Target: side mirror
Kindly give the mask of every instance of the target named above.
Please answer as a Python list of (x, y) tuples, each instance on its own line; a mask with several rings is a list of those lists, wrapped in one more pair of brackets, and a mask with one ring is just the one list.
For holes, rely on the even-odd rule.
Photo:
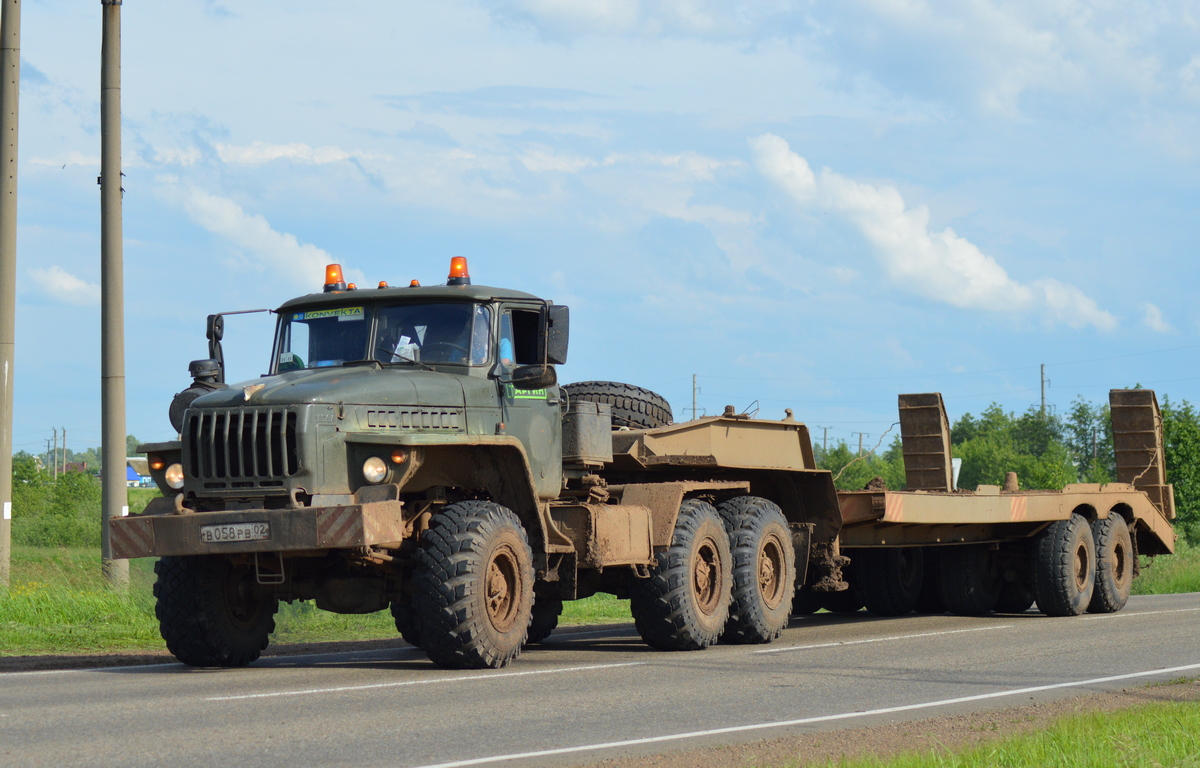
[(532, 365), (518, 367), (513, 370), (511, 381), (513, 387), (519, 390), (535, 390), (548, 388), (557, 384), (557, 377), (556, 370), (550, 366)]
[(208, 340), (220, 342), (223, 338), (224, 319), (221, 314), (216, 314), (207, 316), (206, 336)]
[(567, 306), (551, 305), (547, 307), (545, 336), (546, 352), (545, 359), (551, 364), (563, 364), (567, 362), (569, 331), (569, 310)]

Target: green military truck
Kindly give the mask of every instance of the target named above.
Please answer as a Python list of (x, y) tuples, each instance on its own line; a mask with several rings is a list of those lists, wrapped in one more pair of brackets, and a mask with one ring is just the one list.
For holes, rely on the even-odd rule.
[(110, 536), (115, 558), (157, 556), (155, 593), (161, 630), (170, 651), (185, 664), (232, 667), (252, 662), (266, 646), (279, 600), (313, 600), (320, 609), (361, 614), (390, 607), (401, 635), (446, 668), (504, 667), (529, 643), (544, 639), (556, 625), (564, 601), (604, 592), (630, 598), (638, 630), (647, 642), (661, 649), (699, 649), (716, 642), (769, 642), (787, 625), (797, 573), (810, 573), (827, 588), (845, 588), (835, 544), (841, 518), (830, 474), (815, 468), (807, 429), (790, 418), (774, 423), (735, 415), (674, 425), (667, 401), (641, 388), (606, 382), (558, 386), (555, 366), (567, 361), (568, 308), (516, 291), (472, 285), (464, 259), (454, 258), (447, 285), (356, 288), (331, 264), (323, 290), (282, 304), (268, 374), (233, 386), (223, 383), (222, 316), (208, 318), (210, 358), (190, 365), (195, 382), (172, 402), (171, 416), (180, 440), (141, 446), (162, 496), (140, 515), (111, 521)]
[(698, 650), (715, 643), (766, 643), (778, 638), (794, 613), (867, 609), (882, 616), (932, 610), (972, 615), (1037, 607), (1050, 616), (1120, 610), (1128, 596), (1139, 556), (1172, 551), (1173, 494), (1163, 467), (1161, 420), (1152, 391), (1113, 391), (1119, 483), (1022, 492), (1017, 481), (967, 492), (953, 488), (948, 424), (939, 394), (900, 396), (907, 489), (836, 492), (830, 472), (816, 468), (808, 429), (791, 416), (773, 422), (734, 412), (674, 425), (667, 401), (647, 390), (608, 381), (558, 385), (555, 366), (567, 362), (569, 310), (522, 292), (471, 285), (465, 260), (455, 257), (446, 285), (357, 289), (331, 264), (322, 291), (281, 305), (269, 372), (257, 381), (224, 383), (222, 316), (208, 318), (209, 358), (191, 363), (193, 384), (175, 397), (169, 412), (179, 440), (142, 446), (161, 496), (138, 515), (109, 522), (114, 557), (157, 557), (155, 594), (161, 633), (176, 658), (195, 666), (238, 666), (253, 662), (267, 645), (279, 601), (312, 600), (321, 610), (362, 614), (390, 608), (400, 635), (448, 668), (501, 668), (554, 630), (564, 602), (604, 592), (629, 599), (637, 630), (647, 643), (661, 650)]

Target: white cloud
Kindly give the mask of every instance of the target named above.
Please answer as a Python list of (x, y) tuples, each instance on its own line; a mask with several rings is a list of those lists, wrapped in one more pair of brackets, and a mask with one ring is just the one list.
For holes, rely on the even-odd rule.
[[(314, 245), (300, 242), (294, 234), (276, 231), (262, 215), (248, 213), (237, 203), (227, 198), (209, 194), (195, 187), (168, 188), (168, 195), (177, 199), (188, 216), (201, 227), (226, 239), (250, 256), (265, 270), (278, 274), (300, 286), (312, 287), (315, 275), (323, 275), (325, 266), (337, 260), (328, 252)], [(355, 276), (356, 280), (361, 281), (361, 276)]]
[(99, 304), (101, 296), (100, 285), (89, 283), (56, 265), (52, 265), (43, 269), (30, 269), (28, 273), (42, 294), (59, 303), (81, 306), (94, 306)]
[[(299, 163), (322, 165), (356, 159), (383, 159), (383, 156), (360, 152), (350, 152), (335, 146), (313, 147), (304, 143), (275, 144), (255, 141), (248, 145), (238, 145), (218, 143), (212, 145), (219, 159), (225, 163), (239, 165), (261, 165), (277, 160), (287, 160)], [(195, 146), (182, 149), (155, 148), (155, 161), (164, 164), (189, 166), (200, 162), (203, 158), (203, 152)]]
[(1142, 304), (1144, 311), (1143, 324), (1154, 331), (1161, 333), (1170, 333), (1174, 331), (1173, 326), (1165, 320), (1164, 316), (1160, 308), (1154, 304), (1149, 302)]
[(62, 155), (48, 158), (42, 158), (34, 157), (29, 161), (35, 165), (41, 165), (53, 167), (82, 166), (99, 167), (101, 161), (99, 157), (86, 155), (77, 151), (70, 151)]
[(768, 133), (751, 141), (759, 170), (786, 191), (799, 204), (809, 208), (818, 206), (839, 212), (852, 222), (872, 246), (889, 279), (907, 291), (960, 308), (1009, 313), (1039, 312), (1049, 320), (1075, 327), (1090, 325), (1106, 331), (1116, 326), (1116, 317), (1103, 310), (1077, 288), (1047, 277), (1026, 284), (1013, 280), (996, 261), (950, 228), (937, 232), (930, 230), (928, 208), (909, 208), (896, 188), (857, 182), (826, 169), (815, 175), (805, 159), (791, 151), (786, 141)]

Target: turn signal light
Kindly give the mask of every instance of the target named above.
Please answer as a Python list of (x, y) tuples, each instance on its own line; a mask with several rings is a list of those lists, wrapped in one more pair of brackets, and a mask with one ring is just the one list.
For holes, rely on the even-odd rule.
[(151, 456), (149, 459), (149, 467), (154, 470), (161, 470), (165, 465), (164, 460), (159, 456)]
[(403, 449), (393, 449), (390, 456), (392, 463), (401, 464), (406, 460), (408, 456), (407, 452)]
[(452, 257), (447, 285), (471, 285), (466, 258), (461, 256)]
[(329, 264), (326, 268), (326, 272), (324, 290), (326, 292), (342, 291), (348, 289), (344, 282), (342, 271), (340, 264)]

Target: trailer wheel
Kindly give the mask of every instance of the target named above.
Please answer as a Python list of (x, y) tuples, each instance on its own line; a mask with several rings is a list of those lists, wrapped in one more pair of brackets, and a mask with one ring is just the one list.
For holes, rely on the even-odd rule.
[(392, 602), (390, 608), (396, 628), (404, 641), (413, 646), (420, 648), (420, 631), (418, 619), (410, 600)]
[(795, 554), (787, 521), (779, 507), (768, 499), (751, 496), (739, 496), (724, 502), (717, 507), (729, 535), (733, 561), (733, 581), (730, 614), (721, 641), (732, 644), (768, 643), (781, 635), (789, 620), (795, 586)]
[(862, 575), (859, 584), (864, 604), (868, 611), (877, 616), (902, 616), (911, 612), (917, 604), (923, 584), (924, 564), (921, 547), (897, 547), (891, 548), (862, 550), (858, 556), (858, 573)]
[(1113, 613), (1121, 610), (1129, 598), (1133, 577), (1134, 553), (1131, 536), (1127, 523), (1119, 514), (1111, 513), (1107, 519), (1098, 521), (1092, 526), (1096, 556), (1096, 575), (1094, 592), (1087, 610), (1093, 613)]
[(559, 618), (563, 609), (563, 599), (539, 595), (535, 594), (535, 601), (532, 608), (532, 615), (525, 644), (529, 645), (539, 643), (549, 637), (557, 626)]
[(622, 383), (601, 381), (588, 381), (566, 384), (561, 389), (572, 399), (611, 405), (613, 427), (628, 427), (636, 429), (646, 429), (670, 425), (673, 421), (673, 413), (667, 400), (658, 394), (643, 388)]
[(1036, 601), (1038, 608), (1048, 616), (1074, 616), (1085, 612), (1092, 598), (1096, 577), (1096, 551), (1091, 529), (1086, 519), (1074, 513), (1070, 518), (1055, 522), (1039, 535), (1035, 547), (1035, 576)]
[(717, 511), (709, 503), (696, 499), (689, 499), (682, 502), (670, 546), (656, 552), (657, 566), (650, 579), (635, 579), (631, 586), (631, 608), (637, 631), (646, 643), (660, 650), (700, 650), (718, 641), (727, 621), (731, 599), (732, 561), (728, 536)]
[(421, 632), (421, 645), (431, 660), (442, 667), (456, 669), (504, 667), (519, 655), (530, 623), (534, 580), (532, 556), (526, 533), (513, 511), (489, 501), (470, 500), (448, 505), (431, 517), (429, 529), (422, 534), (415, 556), (413, 605)]
[(948, 610), (958, 615), (971, 616), (984, 616), (992, 611), (999, 597), (1003, 580), (996, 563), (995, 552), (984, 545), (960, 545), (947, 548), (942, 554), (941, 567), (941, 591)]
[(156, 581), (153, 590), (156, 601), (155, 613), (164, 639), (170, 652), (182, 663), (199, 667), (241, 667), (257, 659), (268, 644), (278, 603), (274, 595), (257, 585), (253, 567), (235, 564), (223, 557), (201, 556), (170, 556), (160, 558), (155, 565)]
[(923, 554), (924, 569), (921, 590), (913, 610), (920, 614), (941, 614), (947, 611), (945, 600), (942, 594), (941, 573), (941, 547), (924, 547)]

